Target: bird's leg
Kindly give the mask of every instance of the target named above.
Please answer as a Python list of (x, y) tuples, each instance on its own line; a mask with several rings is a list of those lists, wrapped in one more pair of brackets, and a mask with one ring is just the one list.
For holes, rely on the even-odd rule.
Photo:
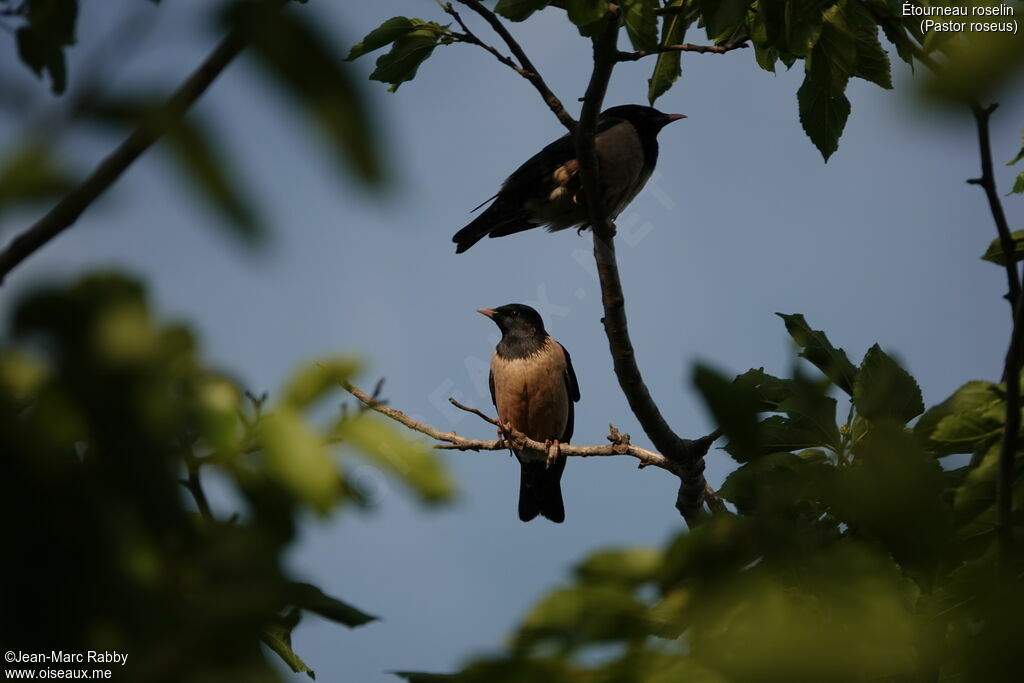
[(549, 468), (554, 465), (560, 455), (560, 443), (557, 439), (553, 441), (549, 439), (545, 441), (547, 456), (545, 467)]
[(511, 432), (512, 428), (511, 423), (499, 424), (497, 429), (499, 445), (503, 443), (508, 448), (511, 455), (515, 455), (512, 447)]
[(577, 234), (579, 237), (582, 233), (582, 232), (590, 228), (590, 224), (584, 224), (577, 228)]

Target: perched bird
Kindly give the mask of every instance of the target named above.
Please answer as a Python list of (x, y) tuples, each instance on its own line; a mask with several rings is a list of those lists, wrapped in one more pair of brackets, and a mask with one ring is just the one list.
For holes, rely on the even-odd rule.
[[(456, 253), (463, 253), (485, 236), (500, 237), (545, 225), (550, 232), (577, 226), (587, 227), (587, 212), (578, 172), (579, 166), (571, 136), (567, 134), (546, 147), (523, 164), (506, 179), (498, 193), (487, 201), (496, 200), (482, 214), (454, 235), (453, 240), (457, 246)], [(599, 165), (600, 188), (611, 220), (616, 218), (640, 191), (651, 176), (658, 157), (657, 135), (665, 125), (686, 117), (681, 114), (665, 114), (651, 107), (636, 105), (623, 105), (610, 108), (603, 112), (597, 121), (595, 143)]]
[(535, 454), (514, 452), (521, 465), (521, 477), (518, 508), (519, 518), (525, 523), (540, 514), (554, 522), (562, 523), (565, 516), (560, 487), (560, 481), (565, 465), (565, 458), (560, 456), (559, 445), (572, 439), (574, 424), (574, 403), (580, 400), (579, 388), (569, 353), (546, 332), (541, 317), (533, 308), (520, 304), (510, 304), (494, 309), (477, 309), (480, 313), (492, 319), (502, 331), (502, 337), (491, 358), (489, 382), (491, 396), (501, 424), (521, 432), (532, 439), (544, 442), (548, 447), (547, 457)]

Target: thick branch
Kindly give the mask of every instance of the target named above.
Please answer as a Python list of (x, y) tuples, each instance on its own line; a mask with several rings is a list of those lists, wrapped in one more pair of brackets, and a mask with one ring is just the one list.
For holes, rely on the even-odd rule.
[[(166, 126), (159, 127), (145, 121), (137, 127), (116, 149), (99, 164), (87, 178), (33, 225), (16, 237), (0, 254), (0, 285), (12, 270), (28, 257), (73, 224), (85, 210), (113, 184), (166, 130)], [(185, 80), (166, 102), (156, 120), (168, 122), (181, 118), (246, 44), (243, 34), (237, 29), (229, 33), (198, 68)], [(274, 6), (283, 7), (289, 0), (277, 0)]]
[(634, 414), (657, 449), (672, 462), (681, 481), (677, 507), (690, 526), (699, 520), (707, 485), (703, 475), (703, 458), (717, 433), (696, 441), (682, 440), (668, 424), (650, 395), (636, 362), (634, 350), (629, 335), (623, 295), (614, 247), (614, 230), (603, 202), (597, 173), (598, 165), (594, 140), (596, 123), (610, 78), (619, 54), (616, 47), (619, 25), (616, 16), (607, 18), (608, 25), (593, 38), (594, 67), (584, 100), (576, 141), (577, 157), (580, 161), (580, 176), (594, 238), (594, 252), (601, 288), (604, 313), (603, 322), (619, 384)]
[[(503, 40), (519, 63), (521, 69), (515, 69), (535, 87), (551, 110), (559, 120), (570, 132), (575, 132), (576, 122), (566, 110), (559, 99), (550, 89), (522, 48), (500, 20), (493, 12), (485, 7), (477, 0), (457, 0), (462, 4), (468, 7), (482, 17)], [(465, 27), (460, 21), (460, 25), (465, 29)]]
[[(547, 454), (547, 444), (531, 439), (517, 430), (505, 430), (509, 439), (492, 440), (474, 439), (462, 436), (453, 431), (443, 432), (410, 417), (404, 413), (387, 405), (350, 384), (343, 384), (344, 388), (365, 406), (395, 421), (412, 430), (444, 443), (434, 446), (438, 449), (468, 451), (503, 451), (511, 447), (517, 451)], [(678, 464), (659, 453), (641, 448), (631, 444), (629, 434), (622, 434), (610, 424), (609, 445), (586, 445), (560, 444), (560, 455), (580, 457), (607, 456), (628, 456), (638, 459), (640, 468), (651, 466), (663, 469), (682, 478), (682, 471)], [(453, 399), (449, 399), (452, 404), (479, 417), (490, 424), (500, 428), (498, 421), (475, 408), (464, 405)], [(715, 512), (725, 510), (724, 504), (706, 484), (705, 496), (710, 508)], [(701, 440), (706, 451), (718, 434), (711, 434)]]
[(1003, 378), (1006, 384), (1006, 408), (1004, 429), (999, 457), (996, 498), (999, 539), (1005, 559), (1012, 541), (1012, 510), (1014, 463), (1017, 439), (1021, 424), (1020, 377), (1022, 362), (1022, 336), (1024, 332), (1024, 297), (1021, 292), (1021, 280), (1013, 256), (1015, 249), (1009, 226), (998, 194), (993, 168), (989, 127), (990, 118), (997, 105), (983, 107), (972, 103), (971, 107), (977, 126), (982, 172), (981, 177), (967, 181), (982, 187), (985, 192), (1003, 251), (1009, 290), (1008, 296), (1013, 312), (1013, 325), (1009, 347), (1005, 357)]
[(681, 44), (657, 47), (650, 50), (644, 50), (632, 52), (619, 51), (616, 55), (616, 61), (621, 62), (638, 60), (648, 56), (671, 52), (684, 52), (722, 54), (735, 50), (749, 47), (749, 43), (743, 42), (737, 43), (726, 43), (722, 45), (707, 45)]

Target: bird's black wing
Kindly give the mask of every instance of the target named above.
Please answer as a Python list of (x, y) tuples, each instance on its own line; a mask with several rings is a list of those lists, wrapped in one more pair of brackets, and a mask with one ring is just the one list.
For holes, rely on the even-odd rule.
[(489, 371), (489, 376), (488, 381), (490, 394), (494, 407), (497, 408), (495, 393), (495, 386), (494, 381), (493, 370)]
[(577, 378), (571, 361), (571, 357), (568, 351), (562, 346), (566, 364), (566, 368), (564, 373), (567, 392), (570, 400), (568, 404), (568, 420), (560, 442), (568, 443), (573, 435), (574, 429), (574, 403), (580, 400), (580, 392)]

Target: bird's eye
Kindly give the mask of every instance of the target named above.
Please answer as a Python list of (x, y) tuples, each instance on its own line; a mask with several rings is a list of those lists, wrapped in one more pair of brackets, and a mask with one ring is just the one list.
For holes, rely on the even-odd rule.
[(515, 309), (513, 309), (513, 310), (511, 313), (512, 317), (518, 317), (519, 315), (519, 311)]

